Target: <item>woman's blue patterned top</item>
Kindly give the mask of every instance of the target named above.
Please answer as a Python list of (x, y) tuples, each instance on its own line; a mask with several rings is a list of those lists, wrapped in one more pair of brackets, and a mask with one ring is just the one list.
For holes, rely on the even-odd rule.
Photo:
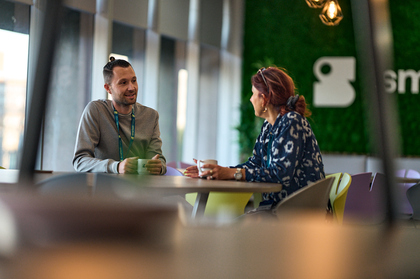
[(281, 183), (283, 187), (280, 192), (263, 194), (263, 202), (270, 204), (273, 206), (292, 193), (305, 186), (310, 182), (316, 181), (325, 177), (323, 162), (321, 153), (315, 136), (307, 119), (296, 112), (292, 111), (287, 113), (283, 116), (279, 114), (273, 126), (268, 121), (264, 121), (261, 132), (256, 141), (253, 152), (253, 156), (246, 162), (237, 166), (246, 169), (246, 180), (249, 181)]

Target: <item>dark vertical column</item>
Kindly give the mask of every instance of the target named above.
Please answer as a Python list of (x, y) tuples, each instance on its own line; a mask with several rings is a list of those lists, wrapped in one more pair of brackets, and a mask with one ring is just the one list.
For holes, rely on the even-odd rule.
[(358, 66), (360, 70), (362, 81), (362, 93), (366, 98), (368, 112), (370, 119), (370, 135), (376, 154), (382, 161), (383, 168), (385, 175), (384, 200), (386, 201), (387, 217), (386, 223), (390, 226), (395, 223), (397, 211), (396, 198), (397, 192), (396, 190), (394, 160), (399, 150), (397, 115), (395, 112), (393, 96), (385, 92), (384, 80), (383, 75), (385, 69), (391, 69), (393, 57), (392, 46), (392, 34), (388, 6), (388, 0), (352, 0), (352, 13), (353, 17), (356, 47), (358, 55)]
[(33, 186), (33, 181), (35, 164), (38, 153), (38, 148), (40, 140), (40, 135), (42, 124), (42, 120), (44, 116), (48, 97), (51, 73), (56, 46), (59, 38), (62, 5), (60, 0), (46, 0), (45, 13), (42, 22), (42, 29), (40, 43), (38, 50), (38, 60), (37, 58), (35, 77), (32, 90), (30, 96), (29, 113), (26, 124), (25, 131), (20, 169), (18, 182), (20, 186), (29, 187)]

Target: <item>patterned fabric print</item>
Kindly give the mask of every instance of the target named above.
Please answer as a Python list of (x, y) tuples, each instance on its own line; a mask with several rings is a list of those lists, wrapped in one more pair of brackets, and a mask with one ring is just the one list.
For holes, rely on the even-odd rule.
[[(237, 166), (246, 169), (246, 181), (252, 181), (281, 183), (283, 187), (282, 191), (273, 193), (263, 193), (263, 199), (266, 203), (271, 202), (273, 206), (292, 193), (305, 186), (310, 182), (316, 181), (325, 177), (324, 168), (321, 153), (318, 144), (307, 119), (295, 112), (290, 112), (281, 117), (280, 113), (273, 126), (267, 121), (264, 122), (260, 134), (257, 139), (254, 147), (253, 154), (246, 162)], [(271, 149), (269, 149), (270, 143), (270, 133), (272, 138)]]

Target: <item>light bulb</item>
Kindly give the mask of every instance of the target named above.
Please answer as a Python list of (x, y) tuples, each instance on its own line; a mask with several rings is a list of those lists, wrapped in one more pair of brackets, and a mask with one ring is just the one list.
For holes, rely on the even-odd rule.
[(330, 1), (328, 7), (328, 9), (327, 14), (330, 19), (334, 19), (337, 15), (337, 8), (334, 2), (332, 1)]
[(338, 3), (337, 0), (328, 0), (325, 4), (323, 9), (320, 15), (319, 15), (322, 22), (327, 25), (330, 26), (338, 25), (341, 20), (342, 20), (343, 16), (341, 9), (341, 8)]
[(309, 7), (314, 8), (319, 8), (323, 7), (323, 3), (324, 4), (326, 0), (306, 0), (306, 4), (307, 3)]

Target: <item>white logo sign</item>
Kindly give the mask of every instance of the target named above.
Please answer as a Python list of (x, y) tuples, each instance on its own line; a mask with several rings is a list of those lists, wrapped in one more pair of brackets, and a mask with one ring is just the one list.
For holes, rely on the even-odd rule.
[[(314, 64), (313, 70), (314, 74), (319, 81), (314, 83), (313, 89), (314, 95), (313, 101), (315, 107), (348, 107), (354, 102), (356, 94), (354, 88), (351, 83), (355, 81), (356, 67), (356, 59), (353, 57), (320, 57)], [(329, 68), (329, 72), (322, 71), (323, 67)]]
[(386, 92), (391, 93), (399, 92), (397, 93), (402, 94), (410, 91), (406, 90), (410, 80), (411, 80), (410, 89), (412, 94), (419, 94), (419, 87), (420, 71), (416, 71), (412, 69), (402, 70), (404, 69), (399, 69), (397, 72), (390, 70), (385, 71), (384, 75), (385, 85)]

